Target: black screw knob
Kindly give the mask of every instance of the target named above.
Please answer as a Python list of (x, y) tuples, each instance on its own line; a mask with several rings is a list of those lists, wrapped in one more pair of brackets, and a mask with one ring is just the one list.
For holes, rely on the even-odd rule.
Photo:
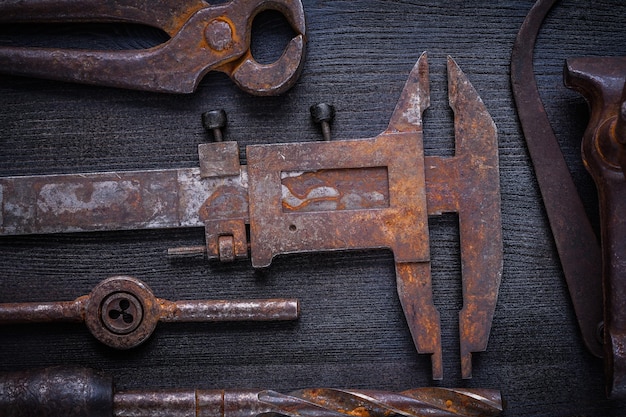
[(215, 142), (220, 142), (223, 140), (222, 129), (226, 126), (227, 122), (227, 116), (225, 110), (221, 109), (202, 113), (202, 123), (205, 129), (212, 131), (214, 138)]
[(330, 124), (333, 120), (335, 115), (335, 109), (333, 105), (326, 103), (318, 103), (310, 107), (310, 111), (313, 121), (321, 125), (324, 140), (329, 141), (331, 140)]

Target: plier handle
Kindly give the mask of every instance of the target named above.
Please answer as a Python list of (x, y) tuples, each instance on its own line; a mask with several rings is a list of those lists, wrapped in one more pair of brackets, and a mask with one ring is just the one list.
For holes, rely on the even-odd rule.
[[(284, 92), (294, 84), (302, 69), (306, 43), (304, 11), (300, 0), (233, 0), (226, 4), (211, 5), (201, 0), (29, 0), (25, 1), (7, 0), (0, 4), (0, 22), (118, 22), (143, 24), (162, 29), (171, 37), (168, 41), (149, 49), (112, 51), (10, 47), (0, 47), (0, 72), (10, 74), (165, 93), (192, 93), (204, 75), (211, 70), (223, 71), (243, 90), (256, 95), (275, 95)], [(272, 64), (259, 64), (252, 56), (250, 49), (251, 27), (254, 17), (264, 10), (275, 10), (283, 14), (296, 34), (291, 40), (280, 58)]]

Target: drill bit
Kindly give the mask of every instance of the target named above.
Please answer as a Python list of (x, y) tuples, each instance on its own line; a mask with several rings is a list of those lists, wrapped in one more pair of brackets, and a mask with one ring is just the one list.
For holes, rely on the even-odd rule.
[(304, 389), (285, 394), (269, 390), (184, 390), (128, 391), (114, 392), (112, 379), (90, 369), (65, 367), (57, 367), (36, 371), (28, 371), (0, 374), (0, 415), (17, 417), (38, 415), (72, 417), (86, 416), (95, 417), (237, 417), (385, 417), (400, 416), (411, 417), (496, 416), (504, 409), (499, 391), (486, 389), (418, 388), (398, 393), (382, 391), (348, 390), (325, 388)]

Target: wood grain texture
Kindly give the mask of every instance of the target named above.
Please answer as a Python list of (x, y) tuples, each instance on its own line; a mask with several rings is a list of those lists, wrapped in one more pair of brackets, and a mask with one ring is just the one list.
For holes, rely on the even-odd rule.
[[(270, 98), (252, 97), (238, 90), (225, 75), (210, 73), (194, 95), (161, 95), (0, 75), (0, 176), (197, 166), (197, 144), (208, 139), (199, 121), (201, 112), (224, 107), (229, 116), (226, 138), (239, 141), (240, 145), (318, 140), (321, 135), (309, 116), (309, 105), (321, 101), (333, 102), (338, 110), (332, 133), (336, 139), (372, 137), (385, 129), (408, 74), (421, 52), (428, 51), (431, 71), (431, 107), (424, 116), (426, 154), (452, 155), (453, 139), (452, 115), (447, 103), (445, 64), (447, 54), (453, 56), (481, 96), (498, 127), (500, 159), (505, 270), (487, 352), (474, 355), (474, 379), (461, 381), (458, 342), (458, 312), (462, 305), (457, 217), (450, 215), (430, 219), (435, 301), (442, 317), (444, 356), (444, 386), (500, 388), (509, 406), (503, 416), (625, 415), (626, 403), (604, 400), (602, 364), (586, 352), (576, 326), (558, 259), (516, 115), (509, 84), (509, 64), (512, 42), (533, 1), (304, 0), (309, 36), (307, 60), (299, 83), (283, 96)], [(0, 371), (61, 364), (92, 366), (112, 373), (119, 389), (170, 387), (265, 387), (284, 391), (313, 386), (368, 388), (400, 390), (431, 384), (429, 358), (416, 354), (396, 294), (392, 255), (383, 251), (284, 256), (277, 259), (267, 271), (253, 271), (247, 262), (219, 266), (198, 261), (169, 262), (164, 255), (166, 248), (203, 243), (203, 230), (171, 230), (0, 238), (0, 302), (72, 299), (89, 291), (98, 281), (115, 274), (133, 275), (147, 282), (158, 296), (171, 299), (298, 296), (302, 303), (302, 319), (293, 324), (161, 324), (148, 342), (133, 351), (117, 352), (99, 344), (82, 325), (13, 326), (0, 328)], [(591, 215), (596, 217), (594, 187), (580, 160), (579, 147), (587, 116), (585, 100), (561, 85), (564, 58), (586, 55), (626, 55), (626, 3), (619, 0), (570, 0), (556, 6), (547, 19), (538, 40), (535, 56), (536, 77), (553, 127)], [(160, 42), (162, 33), (135, 26), (55, 28), (56, 44), (73, 46), (140, 47)], [(255, 21), (254, 53), (263, 60), (275, 58), (290, 36), (286, 23), (268, 12)], [(51, 42), (43, 28), (0, 27), (0, 45)]]

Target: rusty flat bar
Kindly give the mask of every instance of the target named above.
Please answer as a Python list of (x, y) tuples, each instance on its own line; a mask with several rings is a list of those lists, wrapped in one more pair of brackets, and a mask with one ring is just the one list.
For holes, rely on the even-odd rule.
[(245, 189), (247, 185), (247, 175), (244, 166), (239, 175), (210, 178), (202, 178), (198, 168), (183, 169), (93, 173), (83, 174), (6, 177), (0, 179), (0, 235), (11, 235), (115, 230), (150, 229), (186, 227), (204, 227), (202, 206), (212, 196), (216, 198), (235, 189)]

